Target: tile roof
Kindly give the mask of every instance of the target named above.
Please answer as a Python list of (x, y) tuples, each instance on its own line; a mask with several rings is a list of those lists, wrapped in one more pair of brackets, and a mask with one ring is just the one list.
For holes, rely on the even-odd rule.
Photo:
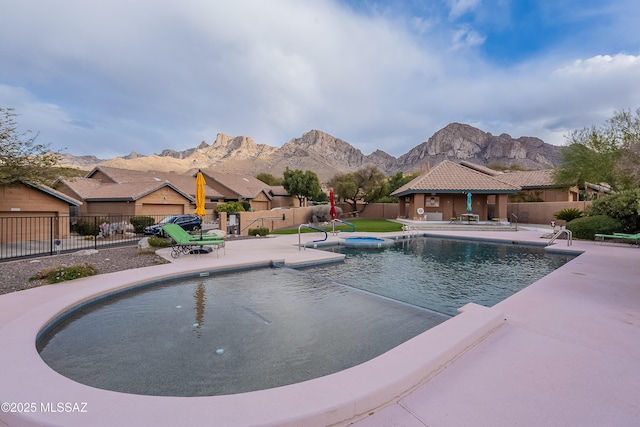
[(245, 199), (251, 199), (257, 197), (262, 191), (266, 194), (268, 198), (272, 199), (271, 191), (271, 187), (265, 183), (250, 175), (242, 174), (233, 174), (220, 172), (210, 169), (202, 169), (205, 179), (209, 178), (214, 180), (234, 194), (226, 194), (225, 198), (237, 198), (238, 196)]
[(501, 172), (498, 171), (485, 166), (470, 162), (466, 161), (460, 161), (459, 163), (464, 166), (474, 169), (480, 172), (482, 172), (488, 175), (493, 176), (499, 175)]
[(280, 186), (282, 185), (278, 186), (270, 186), (271, 191), (274, 196), (289, 196), (290, 194), (285, 190), (284, 186)]
[(193, 197), (177, 188), (169, 182), (145, 181), (140, 182), (106, 183), (93, 179), (87, 178), (79, 178), (72, 180), (61, 180), (65, 184), (81, 198), (88, 201), (102, 201), (107, 200), (134, 201), (143, 197), (163, 187), (169, 187), (193, 203), (194, 201)]
[[(98, 171), (106, 175), (114, 181), (119, 184), (136, 182), (140, 183), (145, 182), (151, 182), (157, 184), (165, 182), (169, 183), (181, 192), (195, 197), (195, 175), (181, 174), (170, 172), (130, 170), (110, 167), (99, 166), (87, 174), (88, 179)], [(209, 185), (205, 185), (205, 194), (208, 199), (220, 199), (225, 197)]]
[(495, 178), (504, 182), (521, 187), (525, 189), (547, 187), (555, 187), (553, 176), (554, 170), (549, 170), (527, 171), (509, 172), (497, 175)]
[(38, 184), (30, 182), (23, 182), (23, 184), (43, 192), (61, 200), (70, 204), (71, 205), (78, 206), (82, 205), (82, 202), (68, 195), (62, 193), (48, 186), (42, 184)]
[(515, 193), (519, 191), (521, 187), (504, 182), (486, 174), (460, 164), (445, 160), (430, 170), (422, 174), (413, 180), (392, 193), (393, 196), (401, 197), (408, 194), (429, 192), (444, 193), (471, 192), (488, 194), (509, 193)]

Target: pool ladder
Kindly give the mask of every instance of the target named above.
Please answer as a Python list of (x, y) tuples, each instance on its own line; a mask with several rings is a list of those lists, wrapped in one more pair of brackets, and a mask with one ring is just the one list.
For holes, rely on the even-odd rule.
[(405, 224), (407, 225), (403, 225), (402, 228), (403, 234), (407, 234), (410, 236), (416, 236), (418, 235), (418, 231), (415, 225), (409, 224)]
[(306, 227), (320, 232), (324, 233), (324, 238), (322, 239), (313, 240), (312, 243), (316, 243), (320, 242), (325, 241), (328, 239), (328, 233), (324, 230), (313, 226), (309, 224), (302, 224), (298, 227), (299, 245), (299, 251), (303, 248), (307, 249), (306, 248), (306, 244), (302, 246), (301, 239), (301, 231), (302, 227)]
[(548, 244), (549, 245), (553, 244), (555, 240), (559, 237), (564, 233), (566, 233), (567, 237), (567, 246), (571, 246), (572, 244), (572, 234), (571, 230), (565, 229), (561, 229), (553, 235)]

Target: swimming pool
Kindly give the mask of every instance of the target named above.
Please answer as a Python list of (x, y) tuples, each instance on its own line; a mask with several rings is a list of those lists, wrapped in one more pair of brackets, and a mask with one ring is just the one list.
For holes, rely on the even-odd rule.
[(148, 287), (109, 299), (74, 313), (46, 334), (37, 345), (44, 361), (61, 374), (84, 384), (104, 389), (137, 394), (172, 396), (207, 396), (239, 393), (276, 387), (308, 380), (346, 369), (371, 359), (446, 320), (447, 316), (332, 283), (289, 268), (262, 268), (251, 270), (200, 277)]
[(380, 248), (385, 247), (394, 246), (396, 242), (394, 240), (376, 237), (364, 236), (359, 237), (350, 237), (344, 238), (340, 244), (347, 247), (356, 248)]
[[(486, 257), (478, 256), (496, 245), (480, 246), (474, 241), (460, 247), (442, 239), (417, 239), (403, 242), (394, 248), (350, 251), (345, 263), (297, 271), (288, 269), (263, 269), (191, 279), (182, 284), (166, 283), (107, 300), (99, 306), (86, 307), (79, 313), (67, 318), (39, 340), (38, 347), (42, 357), (53, 369), (79, 382), (101, 388), (132, 393), (172, 396), (200, 396), (238, 393), (289, 384), (339, 371), (370, 359), (445, 320), (447, 316), (435, 312), (451, 313), (448, 308), (434, 305), (428, 310), (393, 300), (407, 299), (407, 284), (425, 277), (433, 277), (433, 265), (424, 262), (434, 257), (449, 264), (445, 271), (460, 271), (467, 280), (454, 280), (450, 283), (477, 283), (469, 279), (471, 272), (484, 270), (477, 266), (469, 269), (472, 261), (483, 265)], [(491, 249), (500, 260), (493, 266), (503, 264), (516, 271), (511, 264), (513, 244)], [(535, 259), (534, 265), (548, 264), (541, 248), (531, 248), (536, 254), (532, 257), (525, 250), (523, 259)], [(352, 287), (367, 278), (372, 279), (364, 292)], [(413, 265), (417, 272), (397, 274)], [(444, 295), (462, 293), (458, 291), (430, 293)], [(382, 298), (371, 293), (373, 290), (390, 298)], [(456, 306), (466, 298), (454, 298)], [(393, 271), (393, 275), (380, 275), (386, 270)]]
[(400, 240), (392, 247), (377, 249), (357, 249), (340, 246), (331, 246), (323, 249), (347, 255), (344, 263), (331, 270), (320, 267), (311, 267), (306, 270), (314, 276), (335, 280), (346, 285), (454, 316), (459, 307), (471, 302), (490, 307), (545, 276), (574, 258), (576, 254), (546, 252), (543, 246), (500, 243), (427, 237)]

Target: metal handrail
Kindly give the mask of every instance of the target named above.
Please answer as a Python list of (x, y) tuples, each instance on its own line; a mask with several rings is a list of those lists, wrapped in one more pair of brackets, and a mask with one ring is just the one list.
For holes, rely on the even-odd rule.
[(264, 227), (264, 220), (285, 220), (285, 218), (284, 213), (282, 216), (272, 217), (260, 217), (253, 220), (243, 228), (240, 232), (241, 233), (252, 225), (258, 221), (261, 221), (261, 227)]
[(415, 225), (410, 224), (406, 224), (402, 226), (403, 234), (406, 232), (409, 236), (418, 234), (418, 231)]
[(568, 234), (567, 235), (567, 245), (570, 246), (572, 245), (572, 234), (571, 230), (565, 229), (561, 229), (553, 235), (553, 236), (549, 242), (548, 245), (550, 245), (560, 236), (564, 233)]
[(512, 213), (511, 216), (513, 217), (511, 218), (515, 218), (515, 231), (518, 231), (518, 216)]
[(344, 221), (336, 218), (332, 220), (332, 233), (335, 234), (337, 233), (335, 229), (335, 223), (338, 222), (342, 223), (352, 228), (350, 229), (352, 230), (347, 230), (344, 232), (355, 232), (356, 230), (356, 226), (353, 224), (349, 222)]
[(324, 239), (313, 240), (312, 243), (315, 243), (325, 241), (328, 239), (328, 235), (327, 231), (310, 225), (311, 224), (302, 224), (298, 227), (299, 245), (299, 249), (300, 251), (303, 246), (306, 250), (306, 246), (301, 245), (301, 231), (302, 227), (306, 227), (317, 231), (322, 232), (325, 234)]

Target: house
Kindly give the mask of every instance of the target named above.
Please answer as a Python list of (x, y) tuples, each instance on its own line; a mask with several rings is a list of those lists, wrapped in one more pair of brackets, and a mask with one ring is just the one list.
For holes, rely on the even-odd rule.
[(115, 183), (104, 183), (94, 179), (82, 178), (73, 180), (61, 180), (58, 187), (61, 192), (80, 198), (84, 202), (81, 209), (73, 214), (78, 215), (163, 215), (188, 213), (195, 209), (191, 207), (195, 202), (192, 196), (184, 193), (168, 182), (137, 182)]
[(520, 187), (521, 191), (509, 197), (509, 202), (555, 202), (578, 201), (578, 189), (575, 187), (570, 188), (559, 186), (554, 182), (554, 170), (537, 170), (535, 171), (518, 171), (502, 173), (493, 176), (500, 180), (511, 184)]
[[(99, 166), (90, 171), (85, 178), (71, 179), (60, 179), (55, 186), (63, 193), (79, 198), (85, 202), (78, 214), (83, 215), (108, 215), (112, 214), (135, 215), (161, 215), (193, 213), (195, 209), (195, 176), (177, 174), (173, 173), (151, 171), (147, 172)], [(217, 202), (224, 197), (206, 184), (205, 189), (206, 200), (209, 204)]]
[[(411, 219), (439, 220), (457, 218), (466, 213), (471, 213), (478, 216), (480, 220), (486, 220), (490, 217), (507, 218), (507, 201), (508, 195), (517, 193), (522, 189), (518, 186), (507, 183), (479, 170), (457, 163), (445, 160), (433, 168), (425, 172), (391, 194), (399, 198), (399, 216)], [(489, 197), (494, 202), (490, 213), (489, 207)]]
[[(84, 202), (76, 214), (85, 215), (108, 215), (112, 214), (135, 215), (161, 215), (194, 213), (195, 207), (195, 175), (153, 171), (141, 171), (99, 166), (90, 171), (84, 178), (58, 180), (55, 187), (61, 192)], [(232, 201), (249, 201), (252, 210), (268, 210), (274, 207), (293, 206), (294, 202), (282, 187), (271, 187), (251, 175), (222, 173), (209, 169), (202, 169), (205, 180), (205, 209), (211, 213), (217, 204)]]
[(80, 201), (44, 185), (18, 182), (0, 186), (0, 241), (4, 243), (25, 241), (58, 239), (65, 238), (69, 228), (63, 225), (62, 220), (67, 220), (71, 209), (83, 205)]
[(219, 172), (212, 169), (201, 169), (202, 172), (208, 185), (218, 192), (222, 194), (224, 202), (237, 201), (248, 201), (252, 211), (269, 210), (275, 207), (293, 206), (292, 198), (287, 194), (283, 187), (271, 187), (253, 176), (245, 174), (235, 174)]

